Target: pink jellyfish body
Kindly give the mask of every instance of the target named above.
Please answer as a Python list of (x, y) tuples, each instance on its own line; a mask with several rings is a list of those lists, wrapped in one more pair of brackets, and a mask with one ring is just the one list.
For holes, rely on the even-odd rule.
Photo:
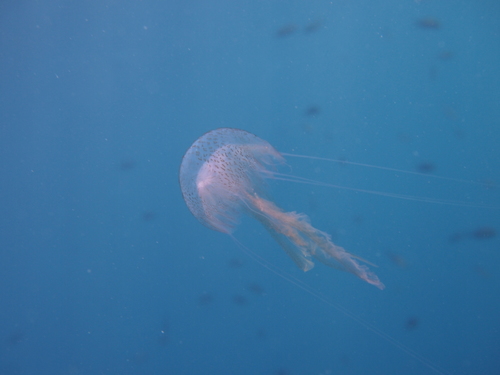
[(192, 213), (200, 222), (211, 229), (228, 234), (232, 234), (242, 214), (247, 214), (260, 222), (298, 266), (304, 271), (310, 270), (314, 265), (312, 258), (332, 267), (349, 272), (383, 290), (383, 285), (375, 274), (369, 271), (368, 267), (359, 263), (360, 258), (333, 244), (329, 235), (313, 227), (307, 215), (294, 212), (286, 212), (274, 204), (268, 197), (265, 179), (272, 178), (277, 166), (285, 162), (283, 156), (269, 143), (246, 131), (230, 128), (221, 128), (209, 132), (197, 139), (184, 155), (180, 169), (180, 185), (185, 202)]

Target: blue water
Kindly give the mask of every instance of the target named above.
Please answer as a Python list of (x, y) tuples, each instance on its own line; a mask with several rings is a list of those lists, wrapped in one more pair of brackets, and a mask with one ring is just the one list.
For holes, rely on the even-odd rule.
[[(322, 374), (500, 374), (500, 278), (497, 271), (500, 265), (500, 152), (500, 7), (497, 1), (225, 1), (58, 1), (3, 1), (0, 5), (0, 374), (264, 374), (277, 375)], [(191, 215), (181, 196), (177, 173), (183, 154), (201, 134), (217, 127), (237, 127), (269, 141), (277, 150), (424, 173), (416, 175), (339, 163), (288, 157), (283, 172), (345, 187), (436, 199), (438, 203), (399, 199), (343, 189), (270, 181), (274, 201), (286, 210), (308, 213), (314, 226), (331, 234), (335, 243), (379, 266), (375, 271), (387, 288), (381, 291), (350, 274), (319, 265), (307, 273), (302, 273), (258, 223), (245, 217), (234, 235), (239, 243), (295, 279), (291, 283), (253, 260), (229, 236), (207, 229)], [(435, 175), (461, 180), (435, 179)], [(305, 282), (309, 293), (297, 286)]]

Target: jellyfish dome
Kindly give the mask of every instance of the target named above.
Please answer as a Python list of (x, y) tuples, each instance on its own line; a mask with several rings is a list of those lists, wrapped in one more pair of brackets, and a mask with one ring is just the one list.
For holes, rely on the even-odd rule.
[(269, 143), (246, 131), (230, 128), (221, 128), (206, 133), (193, 143), (184, 156), (180, 168), (180, 185), (185, 202), (192, 213), (201, 223), (214, 230), (229, 234), (233, 232), (242, 213), (249, 209), (249, 199), (257, 194), (261, 196), (266, 196), (266, 187), (264, 179), (278, 164), (284, 163), (284, 158)]
[(333, 244), (329, 235), (313, 227), (307, 215), (284, 211), (271, 201), (267, 193), (266, 178), (272, 178), (276, 167), (285, 162), (283, 156), (267, 142), (244, 130), (229, 128), (221, 128), (206, 133), (193, 143), (184, 156), (180, 168), (180, 186), (185, 201), (192, 214), (202, 223), (211, 229), (228, 234), (232, 233), (239, 222), (241, 215), (246, 214), (260, 222), (297, 265), (301, 270), (308, 271), (314, 266), (313, 258), (328, 266), (352, 273), (369, 283), (383, 289), (383, 285), (375, 274), (369, 271), (368, 267), (357, 262), (362, 259)]

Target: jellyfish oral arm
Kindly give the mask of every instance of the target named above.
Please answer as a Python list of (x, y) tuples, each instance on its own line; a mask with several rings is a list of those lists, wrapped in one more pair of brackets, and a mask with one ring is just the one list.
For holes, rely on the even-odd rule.
[(325, 248), (321, 248), (313, 255), (317, 260), (326, 265), (331, 267), (338, 268), (356, 275), (363, 280), (373, 285), (382, 290), (386, 287), (380, 281), (377, 276), (366, 266), (358, 263), (355, 259), (360, 259), (360, 258), (348, 252), (343, 248), (335, 245), (329, 241)]
[(248, 213), (261, 222), (285, 251), (303, 271), (308, 271), (315, 265), (310, 258), (314, 258), (327, 266), (352, 273), (367, 282), (381, 289), (385, 288), (376, 275), (369, 271), (368, 267), (357, 262), (358, 257), (333, 244), (329, 235), (313, 227), (307, 215), (294, 212), (285, 212), (273, 203), (256, 195), (248, 197), (253, 209)]

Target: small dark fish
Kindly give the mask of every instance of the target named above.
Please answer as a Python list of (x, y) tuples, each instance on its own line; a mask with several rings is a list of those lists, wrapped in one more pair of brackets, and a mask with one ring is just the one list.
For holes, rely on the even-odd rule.
[(289, 24), (282, 27), (276, 32), (276, 36), (282, 38), (282, 37), (286, 37), (291, 35), (297, 31), (297, 26), (293, 24)]
[(228, 265), (231, 268), (239, 268), (243, 266), (243, 261), (239, 259), (235, 258), (233, 258), (229, 260)]
[(450, 243), (455, 243), (462, 239), (463, 238), (463, 234), (457, 232), (450, 235), (449, 240)]
[(16, 331), (12, 331), (7, 337), (7, 343), (10, 345), (15, 345), (23, 341), (25, 335), (23, 334), (25, 333), (19, 330), (14, 330)]
[(201, 306), (206, 306), (212, 303), (214, 298), (213, 295), (205, 292), (203, 294), (198, 297), (198, 305)]
[(306, 123), (301, 125), (303, 132), (310, 135), (315, 133), (315, 126), (309, 123)]
[(402, 143), (407, 144), (411, 143), (412, 141), (413, 140), (411, 135), (407, 133), (400, 133), (397, 135), (398, 141)]
[(443, 114), (449, 119), (454, 121), (458, 121), (460, 118), (456, 110), (453, 106), (449, 105), (444, 105), (442, 108)]
[(456, 127), (453, 130), (453, 132), (454, 136), (458, 139), (464, 139), (465, 137), (465, 133), (462, 128)]
[(338, 165), (342, 166), (346, 166), (348, 161), (346, 157), (342, 156), (339, 156), (341, 157), (338, 157), (336, 161)]
[(312, 105), (306, 109), (305, 114), (308, 116), (314, 116), (318, 115), (321, 111), (321, 110), (318, 106)]
[(416, 23), (416, 25), (421, 28), (428, 29), (433, 29), (435, 30), (440, 29), (441, 25), (439, 21), (435, 18), (429, 17), (419, 19)]
[(418, 172), (423, 173), (429, 173), (433, 172), (436, 168), (435, 164), (431, 162), (422, 162), (418, 164), (416, 168)]
[(479, 265), (472, 267), (473, 271), (477, 273), (480, 276), (485, 279), (489, 279), (491, 276), (491, 274), (483, 267)]
[(322, 24), (322, 22), (318, 20), (317, 20), (310, 23), (304, 28), (304, 32), (307, 34), (312, 33), (317, 31), (321, 28)]
[(392, 252), (388, 252), (387, 255), (392, 262), (399, 267), (404, 268), (408, 267), (407, 266), (407, 263), (405, 259), (400, 255)]
[(435, 66), (431, 66), (428, 71), (429, 79), (433, 80), (433, 81), (437, 79), (438, 75), (438, 70)]
[(345, 354), (339, 357), (340, 362), (343, 366), (348, 367), (351, 365), (351, 360), (349, 356)]
[(259, 284), (253, 283), (248, 286), (248, 290), (256, 294), (260, 295), (264, 295), (265, 292), (264, 291), (263, 286), (262, 288)]
[(363, 216), (358, 214), (359, 215), (355, 215), (352, 220), (354, 224), (359, 225), (363, 224), (364, 220)]
[(23, 370), (21, 370), (21, 364), (12, 360), (1, 359), (0, 363), (0, 374), (5, 375), (17, 375), (21, 374), (25, 372), (25, 366), (23, 366)]
[(497, 187), (496, 183), (492, 180), (482, 180), (481, 183), (484, 189), (489, 190), (495, 189)]
[(484, 226), (486, 227), (481, 227), (471, 232), (457, 232), (451, 235), (449, 239), (451, 243), (455, 243), (465, 238), (469, 238), (481, 240), (484, 239), (490, 239), (496, 237), (496, 231), (493, 227)]
[(147, 211), (142, 214), (142, 216), (143, 220), (148, 222), (154, 220), (156, 217), (157, 216), (155, 212), (149, 211)]
[(138, 351), (134, 352), (131, 358), (132, 361), (137, 364), (142, 364), (146, 363), (149, 359), (149, 353), (143, 350)]
[(257, 331), (256, 335), (259, 339), (263, 340), (267, 337), (267, 333), (265, 329), (263, 328), (259, 328)]
[(416, 317), (412, 317), (408, 318), (405, 324), (406, 329), (408, 330), (412, 330), (416, 329), (419, 325), (419, 319)]
[(477, 239), (488, 239), (492, 238), (496, 236), (496, 232), (494, 228), (490, 227), (481, 227), (472, 232), (472, 236)]
[(438, 56), (439, 59), (444, 61), (446, 60), (450, 60), (453, 56), (453, 52), (449, 51), (443, 51), (439, 53)]
[(235, 295), (233, 295), (231, 299), (234, 304), (241, 306), (247, 305), (247, 300), (244, 296), (237, 294)]
[(135, 168), (136, 165), (134, 161), (130, 160), (125, 160), (120, 163), (120, 169), (124, 171), (127, 171)]

